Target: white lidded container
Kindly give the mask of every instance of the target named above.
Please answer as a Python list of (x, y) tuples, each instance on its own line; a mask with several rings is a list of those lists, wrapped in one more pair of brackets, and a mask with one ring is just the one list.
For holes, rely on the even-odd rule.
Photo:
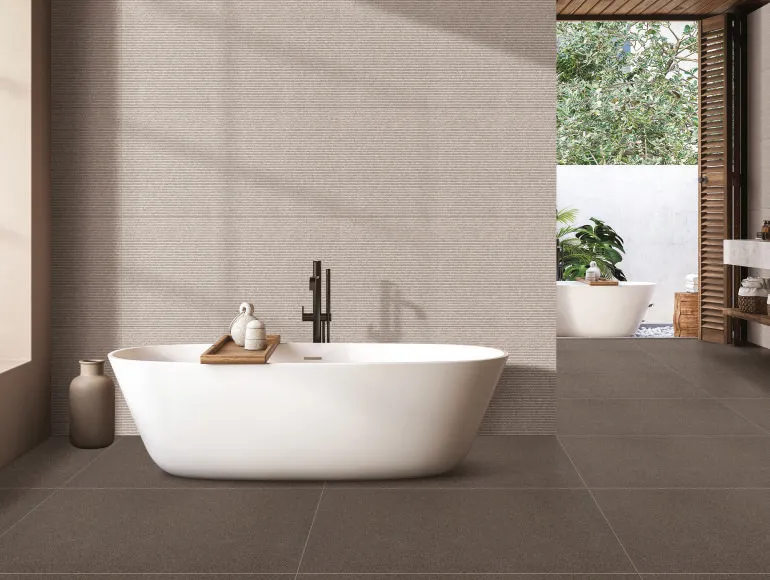
[(266, 330), (264, 325), (259, 319), (251, 321), (247, 324), (245, 334), (245, 349), (254, 351), (263, 350), (267, 347)]

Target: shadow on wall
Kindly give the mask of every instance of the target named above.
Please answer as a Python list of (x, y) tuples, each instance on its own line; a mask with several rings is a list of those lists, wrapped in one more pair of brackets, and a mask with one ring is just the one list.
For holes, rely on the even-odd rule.
[[(389, 13), (407, 18), (417, 23), (465, 37), (496, 50), (507, 53), (522, 53), (521, 48), (532, 44), (521, 38), (521, 31), (509, 30), (505, 33), (501, 33), (501, 28), (489, 23), (510, 23), (509, 15), (511, 11), (521, 12), (520, 17), (525, 19), (527, 6), (521, 6), (522, 2), (486, 1), (479, 2), (435, 0), (359, 0), (360, 3)], [(526, 56), (531, 62), (548, 67), (556, 67), (552, 55), (539, 51), (528, 51)], [(529, 3), (531, 9), (542, 9), (541, 0)], [(542, 41), (542, 35), (532, 28), (533, 41)], [(553, 9), (554, 27), (557, 15)]]
[[(542, 2), (450, 2), (443, 0), (358, 0), (359, 4), (401, 17), (420, 25), (442, 30), (498, 51), (519, 56), (542, 70), (543, 78), (555, 70), (555, 50), (547, 50), (547, 44), (552, 40), (543, 36), (541, 28), (533, 27), (516, 30), (503, 30), (493, 23), (511, 23), (510, 12), (516, 10), (517, 18), (525, 19), (527, 10), (544, 10)], [(556, 370), (508, 363), (503, 373), (482, 426), (482, 433), (525, 434), (527, 430), (511, 430), (511, 425), (555, 425), (556, 411), (554, 387), (556, 380)], [(377, 339), (398, 339), (401, 335), (397, 326), (400, 322), (401, 310), (396, 306), (401, 298), (397, 289), (389, 288), (384, 281), (382, 288), (380, 327), (388, 329), (380, 335), (370, 330), (370, 337)], [(521, 71), (514, 70), (515, 79), (521, 77)], [(544, 50), (532, 50), (532, 46), (544, 46)], [(556, 24), (553, 10), (554, 30)], [(523, 46), (531, 49), (523, 51)]]
[(28, 87), (10, 78), (6, 77), (0, 76), (0, 92), (4, 92), (11, 97), (17, 99), (21, 99), (28, 98), (29, 94), (29, 90)]
[(370, 324), (368, 328), (368, 335), (371, 340), (382, 342), (399, 342), (403, 337), (403, 321), (405, 312), (418, 320), (426, 320), (425, 309), (413, 301), (406, 299), (402, 290), (393, 282), (383, 279), (380, 283), (380, 300), (379, 323), (375, 324)]
[[(120, 345), (118, 302), (120, 251), (120, 220), (119, 174), (120, 168), (118, 90), (118, 31), (119, 3), (112, 0), (51, 0), (51, 119), (52, 287), (52, 421), (55, 433), (67, 433), (68, 420), (68, 381), (79, 373), (78, 360), (82, 358), (104, 358), (108, 351)], [(89, 36), (91, 30), (101, 30), (105, 35), (96, 44)], [(98, 77), (87, 71), (99, 70)]]

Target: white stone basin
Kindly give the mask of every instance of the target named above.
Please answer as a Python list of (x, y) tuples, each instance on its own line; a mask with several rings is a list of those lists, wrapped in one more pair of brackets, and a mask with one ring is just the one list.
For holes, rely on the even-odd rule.
[(770, 241), (748, 240), (724, 240), (723, 244), (724, 252), (723, 262), (726, 264), (763, 269), (770, 269)]

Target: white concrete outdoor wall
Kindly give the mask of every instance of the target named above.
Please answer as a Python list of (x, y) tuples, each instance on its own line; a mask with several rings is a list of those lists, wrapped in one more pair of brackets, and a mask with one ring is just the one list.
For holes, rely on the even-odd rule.
[(581, 211), (577, 224), (587, 223), (590, 217), (597, 217), (612, 226), (625, 239), (626, 257), (621, 265), (629, 281), (650, 281), (658, 284), (653, 299), (655, 306), (648, 311), (644, 321), (658, 323), (671, 323), (673, 316), (674, 293), (683, 290), (684, 278), (689, 273), (697, 273), (697, 241), (698, 237), (697, 204), (697, 166), (559, 166), (557, 172), (557, 202), (559, 208), (574, 207)]
[[(749, 102), (749, 234), (753, 235), (761, 226), (764, 219), (770, 219), (770, 96), (770, 28), (770, 5), (749, 14), (749, 60), (748, 64)], [(749, 341), (770, 349), (770, 328), (749, 323)], [(770, 270), (756, 271), (755, 274), (770, 278)]]

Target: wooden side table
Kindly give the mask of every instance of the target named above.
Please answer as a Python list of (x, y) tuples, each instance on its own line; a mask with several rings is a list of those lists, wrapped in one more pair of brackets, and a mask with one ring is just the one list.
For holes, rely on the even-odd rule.
[(698, 338), (698, 319), (699, 293), (676, 292), (675, 297), (674, 314), (673, 318), (674, 332), (675, 337), (679, 337)]

